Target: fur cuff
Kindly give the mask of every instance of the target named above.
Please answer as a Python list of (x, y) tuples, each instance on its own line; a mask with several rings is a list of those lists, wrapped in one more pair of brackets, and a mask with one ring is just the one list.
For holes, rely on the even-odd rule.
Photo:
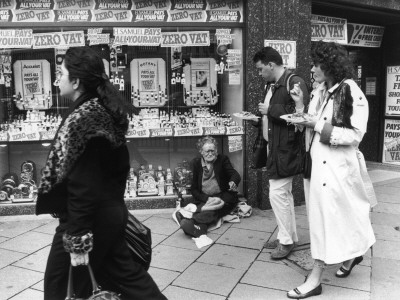
[(64, 233), (63, 238), (63, 242), (64, 248), (66, 252), (78, 254), (82, 254), (87, 253), (91, 251), (93, 247), (93, 234), (90, 232), (82, 236), (73, 236), (66, 233)]

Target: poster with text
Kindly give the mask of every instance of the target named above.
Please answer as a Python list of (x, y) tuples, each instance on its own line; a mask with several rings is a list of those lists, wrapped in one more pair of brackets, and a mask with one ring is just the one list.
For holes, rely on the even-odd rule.
[(348, 23), (348, 32), (349, 40), (348, 45), (354, 45), (362, 47), (380, 47), (383, 36), (384, 31), (384, 27), (379, 26), (375, 26), (362, 24)]
[(388, 66), (387, 69), (386, 82), (387, 80), (386, 91), (386, 115), (400, 115), (400, 66)]
[(311, 17), (311, 41), (317, 41), (322, 40), (328, 42), (334, 42), (343, 44), (347, 44), (347, 20), (339, 18), (319, 15), (314, 15), (314, 13)]
[(270, 46), (271, 47), (278, 51), (281, 56), (282, 56), (283, 64), (286, 68), (293, 69), (297, 68), (296, 67), (296, 41), (273, 40), (272, 40), (264, 40), (264, 47)]
[(383, 151), (383, 155), (382, 162), (387, 163), (396, 164), (400, 165), (400, 120), (390, 120), (386, 119), (385, 122), (384, 140)]

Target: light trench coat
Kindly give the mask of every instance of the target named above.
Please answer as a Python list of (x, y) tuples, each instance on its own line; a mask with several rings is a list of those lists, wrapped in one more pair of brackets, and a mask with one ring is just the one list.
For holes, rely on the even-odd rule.
[[(369, 216), (371, 206), (368, 188), (364, 182), (366, 171), (364, 158), (358, 147), (366, 131), (369, 111), (367, 100), (361, 90), (353, 80), (344, 81), (350, 86), (352, 96), (354, 100), (353, 105), (353, 113), (351, 117), (351, 123), (354, 129), (334, 127), (330, 137), (330, 144), (321, 143), (320, 138), (324, 122), (331, 124), (333, 112), (333, 99), (328, 100), (324, 96), (326, 89), (326, 83), (321, 83), (312, 93), (312, 99), (310, 103), (308, 113), (317, 114), (319, 120), (315, 128), (315, 134), (310, 152), (312, 159), (312, 172), (311, 179), (304, 179), (304, 185), (310, 232), (312, 258), (324, 261), (327, 264), (336, 264), (356, 257), (365, 254), (375, 242), (375, 238)], [(306, 148), (309, 148), (310, 140), (313, 130), (307, 127), (306, 134)], [(321, 98), (323, 102), (320, 109), (316, 111), (317, 103)], [(338, 86), (338, 83), (328, 91), (333, 92)], [(326, 101), (328, 102), (324, 109)]]

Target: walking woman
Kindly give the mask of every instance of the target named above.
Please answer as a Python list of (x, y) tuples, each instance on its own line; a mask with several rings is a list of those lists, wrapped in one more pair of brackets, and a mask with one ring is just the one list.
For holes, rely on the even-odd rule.
[[(364, 158), (358, 147), (366, 131), (369, 112), (367, 99), (352, 78), (353, 68), (346, 49), (338, 44), (318, 42), (312, 52), (314, 79), (320, 84), (312, 93), (308, 112), (312, 117), (302, 124), (307, 127), (306, 132), (306, 147), (310, 149), (312, 160), (311, 179), (304, 179), (304, 185), (309, 223), (311, 246), (311, 254), (315, 262), (312, 270), (303, 284), (287, 293), (288, 298), (301, 299), (321, 294), (322, 290), (321, 279), (326, 264), (334, 264), (343, 263), (335, 275), (341, 279), (349, 276), (353, 268), (363, 260), (363, 256), (375, 242), (375, 238), (369, 217), (370, 207), (376, 204), (374, 194), (370, 192), (364, 180), (367, 176)], [(295, 101), (301, 99), (302, 95), (301, 89), (297, 89), (297, 95), (291, 95)]]
[(57, 80), (61, 96), (73, 100), (68, 115), (61, 124), (51, 148), (41, 180), (36, 208), (36, 214), (49, 213), (59, 218), (59, 225), (56, 230), (47, 263), (44, 281), (44, 300), (62, 300), (66, 298), (69, 266), (73, 266), (75, 295), (86, 299), (91, 294), (92, 288), (87, 267), (81, 266), (89, 263), (101, 288), (121, 294), (122, 299), (166, 299), (145, 269), (131, 258), (124, 236), (128, 212), (123, 197), (129, 167), (129, 156), (125, 136), (128, 127), (127, 107), (109, 81), (104, 69), (103, 61), (94, 51), (87, 47), (78, 47), (67, 50)]

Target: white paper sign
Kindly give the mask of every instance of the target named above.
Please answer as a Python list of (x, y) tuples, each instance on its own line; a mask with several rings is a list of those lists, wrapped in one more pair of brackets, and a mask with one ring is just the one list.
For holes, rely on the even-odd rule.
[(400, 115), (400, 66), (387, 66), (387, 74), (386, 101), (386, 115)]
[(347, 44), (347, 20), (345, 19), (338, 18), (326, 16), (316, 15), (312, 15), (311, 20), (311, 31), (312, 29), (311, 38), (312, 41), (317, 41), (322, 40), (328, 42), (334, 42), (343, 44)]
[(286, 67), (290, 69), (295, 69), (296, 67), (296, 41), (273, 40), (272, 40), (265, 40), (264, 43), (264, 47), (270, 46), (271, 47), (278, 51), (281, 56), (282, 56), (283, 64)]
[(384, 31), (384, 27), (379, 26), (375, 26), (362, 24), (348, 23), (349, 39), (348, 45), (354, 45), (364, 47), (380, 47), (383, 36)]

